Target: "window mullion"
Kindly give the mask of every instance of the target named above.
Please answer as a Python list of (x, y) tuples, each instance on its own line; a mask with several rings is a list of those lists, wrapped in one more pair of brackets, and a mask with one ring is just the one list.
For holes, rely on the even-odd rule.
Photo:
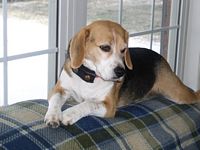
[(59, 1), (53, 0), (48, 0), (49, 2), (48, 8), (49, 10), (48, 15), (49, 13), (49, 24), (48, 22), (49, 29), (48, 34), (49, 32), (48, 39), (48, 49), (51, 49), (55, 51), (55, 53), (49, 53), (48, 56), (48, 85), (47, 92), (49, 92), (55, 84), (57, 75), (57, 70), (56, 66), (57, 60), (56, 55), (58, 44), (58, 34), (57, 36), (58, 28), (58, 21)]
[(3, 70), (4, 84), (3, 82), (4, 86), (3, 84), (4, 88), (4, 105), (7, 105), (8, 103), (8, 70), (7, 55), (7, 0), (3, 0), (2, 6), (3, 10), (3, 52), (4, 50), (3, 59), (4, 57), (3, 66), (4, 69)]
[(177, 25), (178, 26), (173, 26), (163, 27), (155, 29), (154, 28), (151, 32), (151, 30), (147, 31), (132, 33), (128, 36), (132, 37), (144, 35), (154, 33), (165, 31), (174, 29), (178, 29), (181, 27)]
[[(151, 15), (152, 13), (151, 24), (151, 31), (155, 30), (154, 29), (154, 23), (155, 9), (155, 0), (152, 0), (152, 8)], [(152, 49), (153, 41), (153, 32), (151, 32), (150, 43), (150, 49)]]
[(176, 73), (182, 81), (184, 76), (185, 59), (186, 49), (187, 33), (188, 23), (189, 11), (190, 1), (184, 0), (182, 1), (180, 1), (180, 12), (179, 19), (180, 29), (178, 31), (178, 43), (177, 48), (178, 50), (176, 56), (175, 69)]
[(122, 24), (122, 20), (123, 6), (123, 0), (119, 0), (119, 7), (118, 12), (119, 10), (118, 17), (118, 23), (121, 24)]

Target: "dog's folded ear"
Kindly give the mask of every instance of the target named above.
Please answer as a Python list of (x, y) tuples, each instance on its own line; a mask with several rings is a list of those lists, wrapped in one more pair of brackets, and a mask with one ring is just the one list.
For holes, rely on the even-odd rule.
[(127, 48), (125, 52), (125, 63), (128, 68), (128, 69), (132, 70), (133, 69), (133, 65), (131, 59), (129, 49)]
[(86, 40), (89, 35), (89, 30), (85, 28), (82, 28), (74, 37), (71, 41), (69, 51), (70, 52), (71, 66), (74, 69), (78, 68), (82, 65), (85, 54)]
[[(127, 48), (125, 52), (125, 63), (128, 68), (128, 69), (132, 70), (133, 69), (133, 65), (131, 59), (129, 49)], [(128, 43), (129, 35), (129, 33), (125, 31), (125, 42)]]

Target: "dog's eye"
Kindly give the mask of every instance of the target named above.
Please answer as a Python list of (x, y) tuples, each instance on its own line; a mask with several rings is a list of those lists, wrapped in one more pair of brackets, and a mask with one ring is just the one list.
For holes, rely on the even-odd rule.
[(121, 53), (124, 53), (126, 49), (127, 48), (125, 48), (121, 50)]
[(110, 52), (111, 51), (111, 47), (108, 45), (103, 45), (99, 46), (102, 51), (106, 52)]

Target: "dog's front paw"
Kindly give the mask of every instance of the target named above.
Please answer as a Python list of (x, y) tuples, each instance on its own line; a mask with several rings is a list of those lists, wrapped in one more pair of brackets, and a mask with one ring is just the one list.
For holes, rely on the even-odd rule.
[(53, 128), (57, 128), (60, 124), (60, 121), (62, 121), (62, 114), (61, 110), (57, 110), (55, 109), (51, 110), (51, 108), (49, 111), (49, 108), (45, 116), (44, 122), (45, 122), (47, 126), (49, 126)]
[(81, 113), (76, 110), (72, 108), (70, 108), (64, 111), (63, 112), (63, 116), (62, 123), (65, 125), (71, 125), (78, 121), (78, 120), (82, 118), (82, 117)]

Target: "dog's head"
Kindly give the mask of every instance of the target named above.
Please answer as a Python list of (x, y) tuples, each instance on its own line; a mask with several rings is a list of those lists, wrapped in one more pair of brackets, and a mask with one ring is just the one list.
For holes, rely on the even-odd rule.
[(120, 80), (125, 72), (125, 64), (130, 70), (133, 67), (128, 49), (128, 32), (124, 29), (118, 24), (110, 21), (97, 21), (81, 29), (74, 37), (71, 41), (70, 46), (70, 51), (71, 67), (74, 69), (79, 68), (83, 64), (96, 72), (96, 74), (105, 80)]

